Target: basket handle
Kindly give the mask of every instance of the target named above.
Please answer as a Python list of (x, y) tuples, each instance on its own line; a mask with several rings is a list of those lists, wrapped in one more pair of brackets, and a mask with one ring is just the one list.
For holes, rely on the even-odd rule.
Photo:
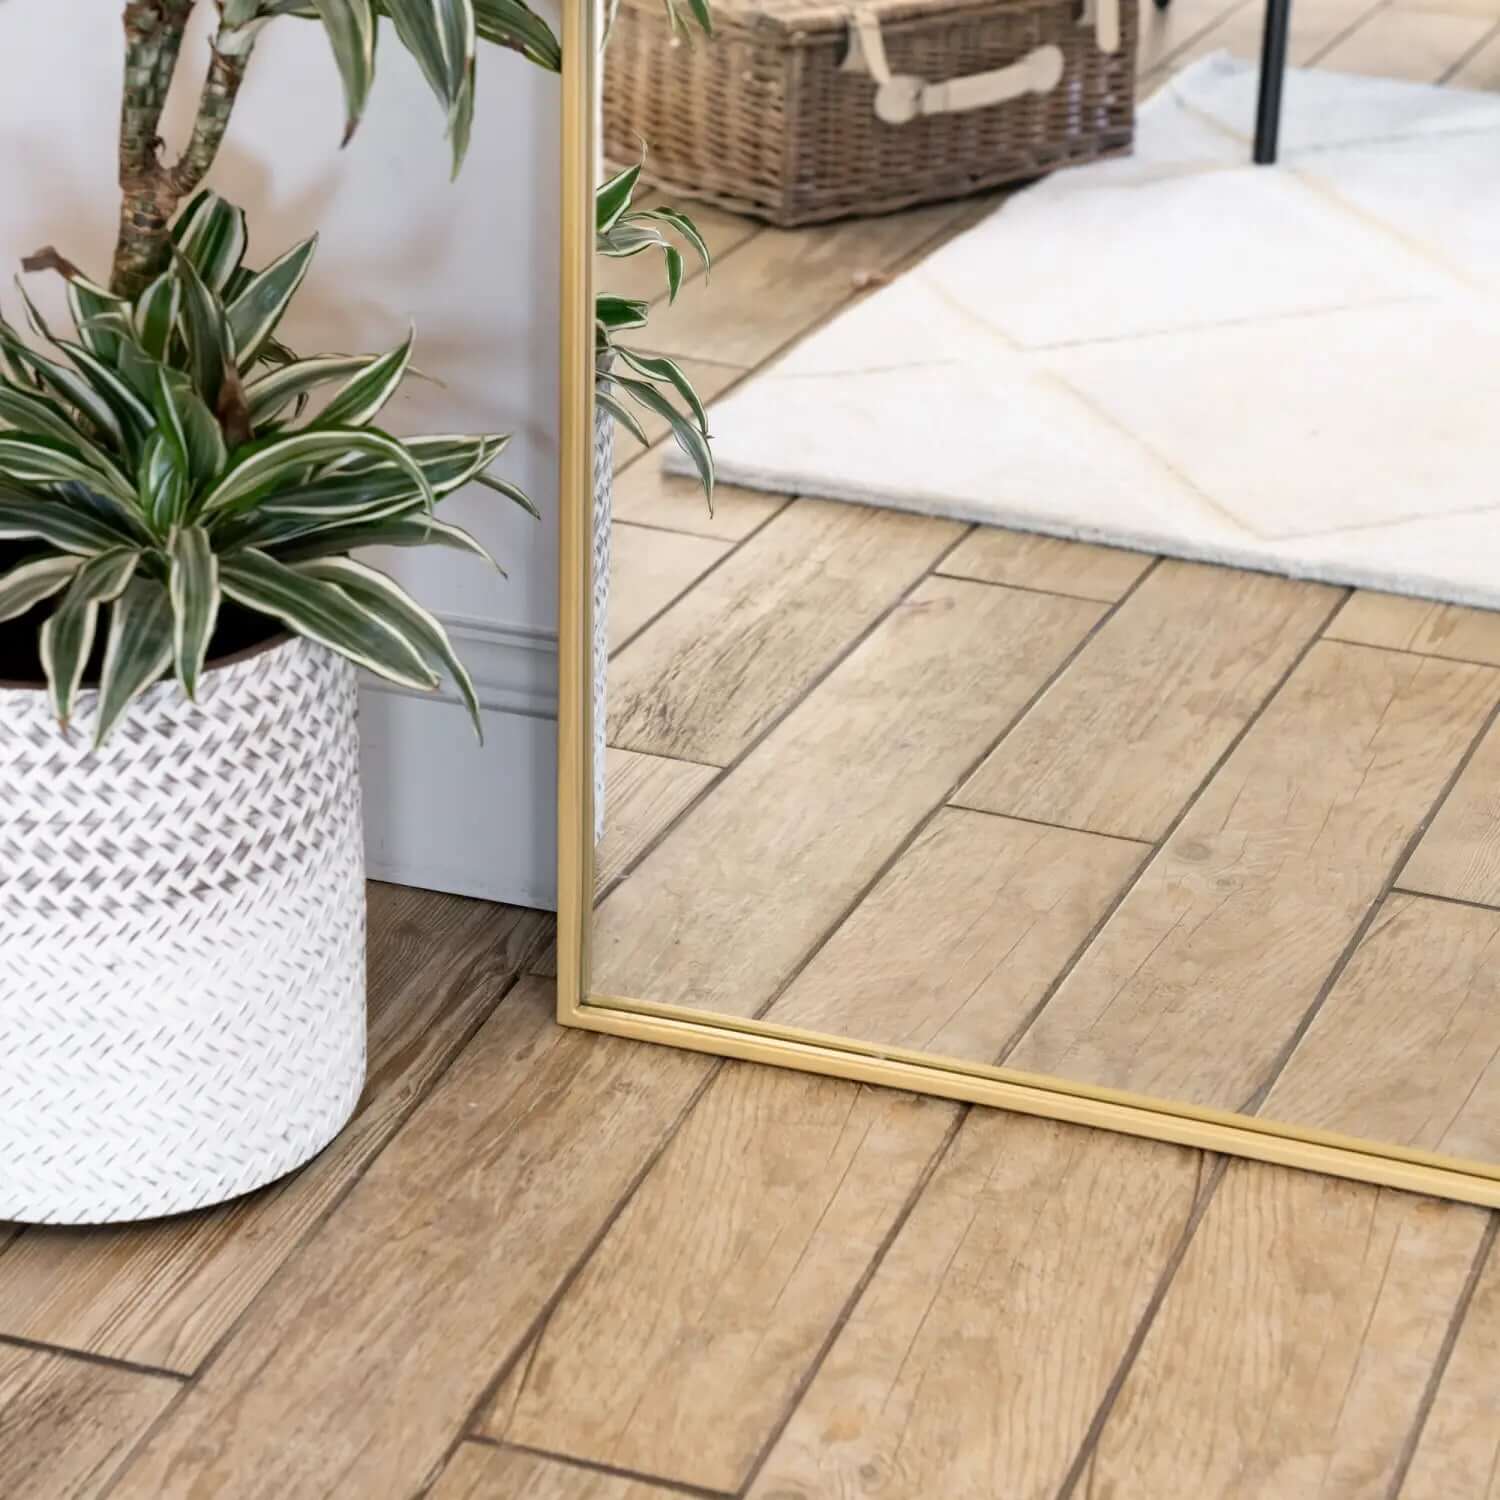
[[(1063, 78), (1065, 60), (1061, 49), (1053, 44), (1042, 45), (1008, 67), (934, 83), (909, 75), (892, 75), (877, 14), (869, 5), (856, 5), (850, 13), (850, 48), (842, 69), (867, 72), (878, 85), (874, 112), (888, 124), (904, 124), (919, 116), (985, 108), (1029, 94), (1045, 94), (1056, 88)], [(1094, 25), (1099, 49), (1112, 54), (1120, 47), (1119, 0), (1086, 0), (1084, 23)]]

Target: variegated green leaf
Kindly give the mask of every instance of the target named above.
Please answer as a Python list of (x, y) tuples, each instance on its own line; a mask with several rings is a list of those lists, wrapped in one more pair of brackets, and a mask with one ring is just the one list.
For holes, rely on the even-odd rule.
[(296, 484), (307, 466), (331, 462), (355, 453), (386, 458), (413, 481), (424, 505), (430, 510), (436, 498), (423, 470), (398, 441), (373, 429), (334, 429), (290, 434), (258, 444), (228, 471), (201, 504), (200, 513), (206, 517), (232, 512), (275, 491), (279, 486)]
[(376, 24), (370, 0), (313, 0), (329, 38), (344, 89), (346, 109), (345, 144), (351, 138), (362, 116), (373, 80), (375, 68)]
[(79, 434), (78, 425), (56, 401), (35, 390), (24, 390), (8, 384), (0, 384), (0, 421), (19, 431), (52, 438), (90, 455), (103, 453)]
[(693, 220), (687, 214), (664, 206), (632, 215), (633, 218), (658, 221), (667, 224), (685, 239), (698, 256), (706, 273), (711, 270), (712, 260), (709, 248)]
[(182, 287), (180, 279), (169, 271), (152, 282), (136, 301), (133, 317), (136, 334), (143, 351), (154, 360), (165, 360), (180, 314)]
[(40, 633), (40, 655), (54, 713), (64, 728), (69, 721), (80, 682), (94, 644), (99, 606), (119, 596), (129, 582), (139, 561), (139, 552), (121, 548), (97, 555), (79, 565), (60, 604), (46, 620)]
[[(509, 446), (509, 435), (453, 435), (445, 434), (405, 438), (401, 442), (409, 457), (419, 465), (430, 484), (435, 497), (440, 498), (456, 491), (490, 465)], [(352, 474), (383, 470), (389, 467), (387, 460), (359, 456), (340, 465), (340, 472)]]
[(218, 561), (208, 531), (191, 525), (175, 532), (170, 549), (170, 597), (173, 619), (172, 650), (180, 683), (189, 698), (196, 701), (199, 679), (217, 622), (221, 597)]
[(198, 195), (176, 220), (172, 233), (177, 250), (191, 263), (207, 287), (217, 294), (222, 294), (242, 261), (247, 244), (245, 218), (242, 210), (206, 189)]
[(151, 429), (154, 419), (149, 403), (142, 401), (130, 385), (100, 358), (81, 346), (63, 340), (59, 345), (101, 398), (108, 403), (118, 420), (122, 431), (139, 441)]
[(474, 85), (474, 60), (477, 47), (477, 28), (473, 0), (382, 0), (382, 8), (391, 16), (402, 44), (412, 53), (429, 84), (444, 107), (454, 147), (454, 173), (462, 164), (468, 122), (472, 119), (472, 93)]
[(62, 557), (50, 556), (25, 562), (0, 575), (0, 622), (17, 618), (68, 586), (81, 565), (77, 557)]
[(486, 473), (482, 473), (474, 475), (474, 482), (503, 496), (517, 505), (535, 519), (541, 519), (540, 511), (532, 500), (519, 486)]
[(11, 360), (32, 374), (39, 385), (51, 391), (66, 404), (75, 407), (106, 439), (122, 449), (126, 446), (125, 432), (113, 409), (78, 372), (40, 355), (31, 348), (0, 318), (0, 346)]
[(162, 431), (158, 431), (146, 444), (138, 467), (137, 482), (141, 505), (154, 536), (158, 539), (166, 537), (185, 515), (190, 497), (190, 481)]
[(0, 474), (25, 483), (59, 483), (71, 481), (102, 490), (128, 505), (133, 504), (135, 497), (133, 487), (117, 467), (107, 459), (100, 463), (91, 462), (74, 447), (69, 447), (57, 439), (16, 432), (0, 432)]
[(439, 679), (412, 646), (334, 584), (305, 576), (257, 549), (246, 549), (222, 560), (221, 585), (224, 593), (242, 605), (279, 620), (295, 632), (329, 647), (388, 680), (423, 691), (436, 687)]
[(515, 50), (537, 65), (554, 72), (560, 72), (562, 60), (560, 44), (549, 26), (533, 11), (520, 0), (473, 0), (478, 34), (486, 42)]
[(633, 435), (644, 446), (650, 446), (649, 440), (637, 417), (610, 390), (603, 388), (602, 382), (596, 392), (596, 403), (611, 415)]
[(369, 368), (379, 357), (370, 355), (349, 356), (336, 355), (286, 364), (251, 381), (245, 387), (253, 424), (257, 427), (276, 418), (288, 403), (315, 390), (322, 385)]
[(94, 748), (101, 746), (127, 709), (144, 690), (160, 680), (171, 664), (173, 651), (173, 610), (165, 589), (155, 580), (134, 577), (109, 607), (110, 619), (100, 683)]
[(70, 311), (83, 343), (91, 352), (108, 365), (114, 364), (118, 348), (118, 336), (109, 330), (111, 316), (129, 318), (129, 303), (78, 274), (68, 278), (68, 295)]
[(407, 374), (411, 358), (414, 335), (409, 333), (403, 344), (377, 360), (365, 370), (356, 375), (334, 395), (311, 427), (318, 428), (333, 426), (360, 427), (371, 421), (395, 393)]
[(340, 555), (369, 546), (411, 547), (429, 545), (442, 545), (471, 553), (483, 559), (504, 576), (504, 571), (489, 552), (467, 531), (433, 517), (409, 515), (382, 521), (323, 529), (276, 548), (275, 555), (288, 563)]
[(87, 556), (132, 543), (132, 538), (125, 536), (91, 513), (67, 504), (55, 497), (28, 500), (7, 498), (0, 494), (0, 540), (38, 540), (69, 554)]
[(623, 170), (610, 178), (596, 190), (596, 232), (601, 235), (608, 234), (627, 211), (642, 171), (642, 164), (638, 163)]
[(633, 400), (666, 420), (677, 443), (693, 464), (711, 505), (715, 481), (714, 461), (707, 436), (693, 421), (683, 414), (650, 382), (615, 376), (616, 385)]
[(228, 308), (228, 321), (232, 333), (233, 345), (241, 370), (247, 372), (273, 334), (288, 306), (302, 284), (317, 249), (317, 236), (313, 236), (295, 246), (253, 277), (235, 297)]
[(606, 294), (596, 298), (596, 321), (605, 329), (612, 333), (643, 327), (648, 322), (649, 304), (643, 301)]
[(615, 351), (618, 357), (633, 369), (653, 381), (670, 383), (686, 401), (700, 429), (706, 436), (708, 429), (706, 411), (687, 377), (680, 367), (668, 357), (644, 355), (617, 345)]
[(162, 367), (159, 371), (154, 405), (161, 435), (186, 482), (189, 494), (212, 483), (228, 465), (228, 451), (218, 421), (193, 389), (191, 383), (178, 372)]
[(189, 353), (189, 374), (201, 398), (212, 408), (217, 406), (226, 368), (233, 361), (236, 344), (224, 307), (192, 262), (179, 253), (173, 265), (182, 289), (179, 325)]
[(449, 673), (464, 700), (481, 742), (483, 733), (479, 702), (471, 677), (454, 650), (443, 624), (384, 573), (352, 558), (342, 557), (303, 563), (296, 571), (337, 585), (358, 604), (363, 606), (409, 643), (425, 661), (434, 662)]

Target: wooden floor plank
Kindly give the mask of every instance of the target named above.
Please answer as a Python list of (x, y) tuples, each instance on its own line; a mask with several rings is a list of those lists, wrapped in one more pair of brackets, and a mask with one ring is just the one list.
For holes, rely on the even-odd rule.
[(1110, 602), (1117, 601), (1152, 563), (1151, 555), (991, 527), (981, 527), (963, 541), (941, 565), (942, 574)]
[(547, 930), (544, 915), (386, 885), (371, 885), (369, 1079), (355, 1120), (308, 1168), (267, 1190), (202, 1214), (116, 1229), (30, 1230), (0, 1256), (0, 1332), (190, 1373), (290, 1256), (306, 1233), (392, 1137), (498, 999)]
[(1496, 1372), (1500, 1367), (1500, 1258), (1491, 1247), (1423, 1429), (1408, 1473), (1398, 1495), (1403, 1500), (1500, 1500), (1500, 1403), (1496, 1394)]
[(1454, 86), (1479, 90), (1492, 90), (1500, 87), (1500, 34), (1492, 36), (1460, 65), (1449, 81)]
[(1170, 838), (1008, 1060), (1018, 1068), (1199, 1105), (1241, 1110), (1263, 1086), (1341, 953), (1479, 731), (1500, 690), (1500, 674), (1493, 669), (1319, 641), (1309, 653)]
[(1202, 564), (1170, 561), (1161, 564), (1099, 632), (1042, 701), (1003, 743), (954, 799), (961, 806), (1148, 841), (1160, 839), (1217, 760), (1257, 711), (1326, 619), (1339, 594), (1323, 586)]
[(609, 669), (609, 742), (615, 746), (723, 766), (733, 760), (783, 711), (798, 700), (827, 667), (931, 567), (964, 531), (958, 523), (825, 501), (803, 501), (787, 509), (742, 546), (672, 610), (622, 651)]
[[(599, 909), (594, 926), (594, 983), (598, 991), (745, 1015), (757, 1013), (899, 847), (1098, 621), (1103, 605), (955, 580), (930, 579), (876, 629), (726, 780), (707, 795)], [(975, 641), (1005, 642), (1005, 650), (974, 650)]]
[(596, 855), (596, 885), (601, 891), (611, 886), (649, 844), (711, 783), (717, 773), (713, 767), (610, 747), (607, 752), (606, 830)]
[(1093, 1497), (1192, 1496), (1196, 1500), (1385, 1500), (1483, 1234), (1486, 1216), (1476, 1210), (1274, 1167), (1232, 1162), (1202, 1221), (1101, 1433), (1080, 1492)]
[(1486, 735), (1397, 880), (1402, 889), (1500, 906), (1500, 725), (1496, 725)]
[(513, 1391), (483, 1429), (492, 1437), (711, 1489), (735, 1491), (798, 1393), (820, 1350), (944, 1141), (959, 1109), (948, 1102), (738, 1064), (721, 1072), (633, 1201), (551, 1317), (518, 1391)]
[(1053, 1500), (1188, 1222), (1199, 1183), (1200, 1157), (1194, 1152), (997, 1112), (974, 1111), (891, 1248), (751, 1489), (752, 1500), (817, 1500), (856, 1495), (872, 1500)]
[(1172, 0), (1164, 9), (1149, 4), (1141, 9), (1136, 60), (1138, 75), (1145, 81), (1175, 70), (1179, 56), (1194, 42), (1238, 9), (1254, 8), (1254, 0)]
[[(1288, 43), (1288, 63), (1295, 68), (1319, 64), (1323, 55), (1346, 35), (1363, 24), (1383, 4), (1385, 0), (1320, 0), (1319, 4), (1293, 6)], [(1173, 61), (1173, 71), (1217, 50), (1226, 50), (1238, 58), (1258, 64), (1263, 39), (1265, 7), (1252, 1), (1235, 9), (1218, 24), (1196, 39), (1193, 45)]]
[(1337, 71), (1403, 79), (1407, 81), (1434, 84), (1446, 77), (1481, 43), (1495, 23), (1489, 16), (1384, 8), (1375, 10), (1368, 18), (1320, 59), (1320, 66)]
[(945, 203), (877, 217), (791, 230), (768, 228), (719, 260), (704, 294), (682, 297), (670, 308), (656, 308), (649, 333), (653, 347), (676, 357), (697, 358), (754, 368), (904, 263), (965, 213), (964, 203)]
[(787, 497), (717, 483), (711, 508), (700, 485), (692, 478), (663, 474), (661, 466), (668, 445), (660, 444), (636, 458), (636, 446), (624, 440), (617, 444), (617, 462), (629, 463), (614, 478), (613, 513), (616, 520), (730, 542), (742, 540), (787, 504)]
[(946, 808), (810, 962), (767, 1014), (767, 1021), (975, 1062), (993, 1063), (1150, 851), (1146, 845)]
[(101, 1495), (111, 1473), (178, 1392), (178, 1382), (170, 1378), (116, 1368), (52, 1353), (0, 1344), (0, 1494), (18, 1500), (90, 1500)]
[(1389, 898), (1259, 1111), (1266, 1118), (1482, 1162), (1500, 1162), (1500, 913), (1398, 894)]
[(611, 583), (608, 626), (611, 652), (618, 649), (731, 549), (732, 543), (638, 527), (616, 522), (611, 531)]
[(552, 986), (533, 979), (508, 996), (449, 1073), (319, 1231), (293, 1258), (124, 1475), (111, 1500), (233, 1495), (238, 1500), (290, 1500), (344, 1493), (365, 1500), (409, 1500), (441, 1458), (494, 1374), (525, 1340), (528, 1331), (715, 1065), (707, 1058), (557, 1028)]
[(1434, 601), (1362, 590), (1353, 593), (1324, 633), (1332, 639), (1500, 666), (1500, 613), (1444, 604)]
[(682, 1492), (664, 1489), (646, 1482), (582, 1468), (539, 1455), (467, 1441), (458, 1448), (435, 1487), (429, 1493), (429, 1500), (675, 1500)]

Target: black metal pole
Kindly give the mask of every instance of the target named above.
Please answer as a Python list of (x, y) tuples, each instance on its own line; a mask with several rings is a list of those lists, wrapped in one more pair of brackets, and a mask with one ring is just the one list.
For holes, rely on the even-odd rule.
[(1254, 163), (1262, 165), (1274, 164), (1277, 158), (1283, 83), (1286, 65), (1291, 0), (1267, 0), (1264, 25), (1254, 145)]

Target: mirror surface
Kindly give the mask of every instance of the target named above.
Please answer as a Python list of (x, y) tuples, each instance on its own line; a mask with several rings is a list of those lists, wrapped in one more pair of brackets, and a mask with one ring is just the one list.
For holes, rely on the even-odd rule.
[(668, 307), (642, 258), (600, 262), (600, 288), (656, 299), (643, 343), (677, 360), (708, 405), (721, 481), (711, 513), (659, 420), (647, 452), (619, 433), (611, 524), (606, 786), (592, 934), (591, 1003), (641, 1002), (1158, 1102), (1179, 1110), (1223, 1112), (1500, 1173), (1500, 729), (1500, 563), (1491, 490), (1500, 461), (1495, 302), (1500, 226), (1500, 49), (1491, 15), (1379, 10), (1357, 24), (1337, 0), (1298, 0), (1277, 164), (1253, 166), (1260, 14), (1232, 8), (1201, 33), (1170, 10), (1125, 23), (1140, 79), (1133, 150), (977, 196), (787, 231), (676, 195), (654, 195), (693, 213), (718, 260)]

